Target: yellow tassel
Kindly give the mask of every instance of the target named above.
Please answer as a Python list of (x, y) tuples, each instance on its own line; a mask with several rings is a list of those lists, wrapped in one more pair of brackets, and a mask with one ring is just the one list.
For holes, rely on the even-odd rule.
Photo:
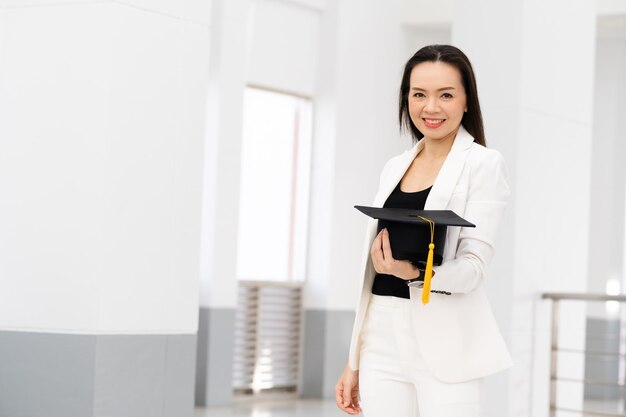
[(426, 305), (429, 301), (430, 290), (433, 269), (434, 255), (434, 233), (435, 223), (431, 220), (421, 216), (418, 216), (423, 220), (429, 223), (431, 236), (425, 271), (424, 276), (424, 282), (422, 294), (422, 303)]
[(435, 244), (431, 243), (429, 245), (429, 249), (425, 271), (424, 282), (422, 296), (422, 303), (426, 305), (429, 301), (429, 297), (431, 285), (431, 281), (433, 269), (434, 249)]

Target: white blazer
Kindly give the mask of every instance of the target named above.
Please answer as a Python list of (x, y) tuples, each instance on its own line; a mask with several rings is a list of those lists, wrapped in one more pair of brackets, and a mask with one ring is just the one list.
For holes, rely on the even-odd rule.
[[(510, 194), (506, 176), (506, 167), (500, 152), (478, 145), (461, 124), (449, 153), (442, 166), (425, 203), (425, 209), (449, 209), (476, 225), (475, 228), (448, 227), (442, 264), (433, 268), (432, 290), (451, 291), (451, 295), (431, 293), (429, 304), (422, 305), (420, 288), (410, 287), (413, 315), (412, 325), (419, 342), (418, 349), (436, 378), (445, 382), (460, 382), (489, 375), (511, 367), (513, 363), (493, 315), (483, 285), (488, 266), (494, 254), (494, 243), (499, 223)], [(370, 218), (367, 225), (360, 272), (362, 278), (361, 293), (357, 306), (349, 353), (349, 368), (356, 371), (359, 366), (360, 332), (371, 295), (371, 289), (376, 272), (371, 261), (370, 250), (377, 231), (377, 219)], [(421, 140), (410, 149), (388, 160), (382, 170), (379, 187), (372, 206), (381, 208), (418, 153), (423, 149), (425, 141)]]

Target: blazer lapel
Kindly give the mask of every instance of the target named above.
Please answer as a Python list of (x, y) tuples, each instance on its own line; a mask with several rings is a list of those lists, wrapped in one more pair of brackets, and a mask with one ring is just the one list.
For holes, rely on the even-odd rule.
[(439, 172), (425, 203), (424, 210), (438, 210), (445, 209), (453, 192), (464, 167), (469, 151), (474, 139), (461, 124), (449, 153), (446, 158)]

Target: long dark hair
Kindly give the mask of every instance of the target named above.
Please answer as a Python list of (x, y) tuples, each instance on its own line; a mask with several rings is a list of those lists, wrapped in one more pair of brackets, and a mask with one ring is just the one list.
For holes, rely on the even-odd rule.
[(414, 143), (420, 140), (424, 135), (417, 128), (411, 120), (408, 107), (408, 98), (410, 87), (410, 76), (413, 68), (423, 62), (444, 62), (457, 68), (460, 73), (467, 100), (467, 110), (464, 114), (461, 123), (464, 127), (473, 137), (475, 142), (486, 146), (482, 116), (479, 103), (475, 78), (472, 66), (466, 55), (459, 49), (451, 45), (441, 45), (436, 44), (422, 47), (409, 59), (405, 66), (402, 78), (399, 97), (399, 118), (400, 128), (410, 131)]

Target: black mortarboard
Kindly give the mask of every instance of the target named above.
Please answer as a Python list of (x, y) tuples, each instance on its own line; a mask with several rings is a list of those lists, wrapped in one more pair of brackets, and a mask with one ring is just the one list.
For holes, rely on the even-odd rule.
[(361, 206), (355, 206), (355, 208), (367, 215), (378, 220), (378, 231), (387, 228), (389, 236), (393, 257), (397, 259), (409, 260), (413, 263), (421, 262), (426, 263), (431, 238), (428, 222), (418, 216), (421, 216), (434, 222), (435, 226), (433, 243), (435, 244), (433, 265), (441, 265), (444, 250), (447, 226), (475, 227), (475, 225), (462, 218), (450, 210), (420, 210), (400, 208), (384, 208)]
[(408, 260), (415, 264), (425, 264), (423, 302), (427, 303), (430, 290), (430, 279), (432, 275), (432, 265), (441, 265), (445, 246), (447, 226), (476, 227), (450, 210), (420, 210), (401, 208), (385, 208), (362, 206), (356, 205), (355, 208), (367, 215), (378, 220), (378, 231), (387, 228), (391, 248), (394, 259)]

